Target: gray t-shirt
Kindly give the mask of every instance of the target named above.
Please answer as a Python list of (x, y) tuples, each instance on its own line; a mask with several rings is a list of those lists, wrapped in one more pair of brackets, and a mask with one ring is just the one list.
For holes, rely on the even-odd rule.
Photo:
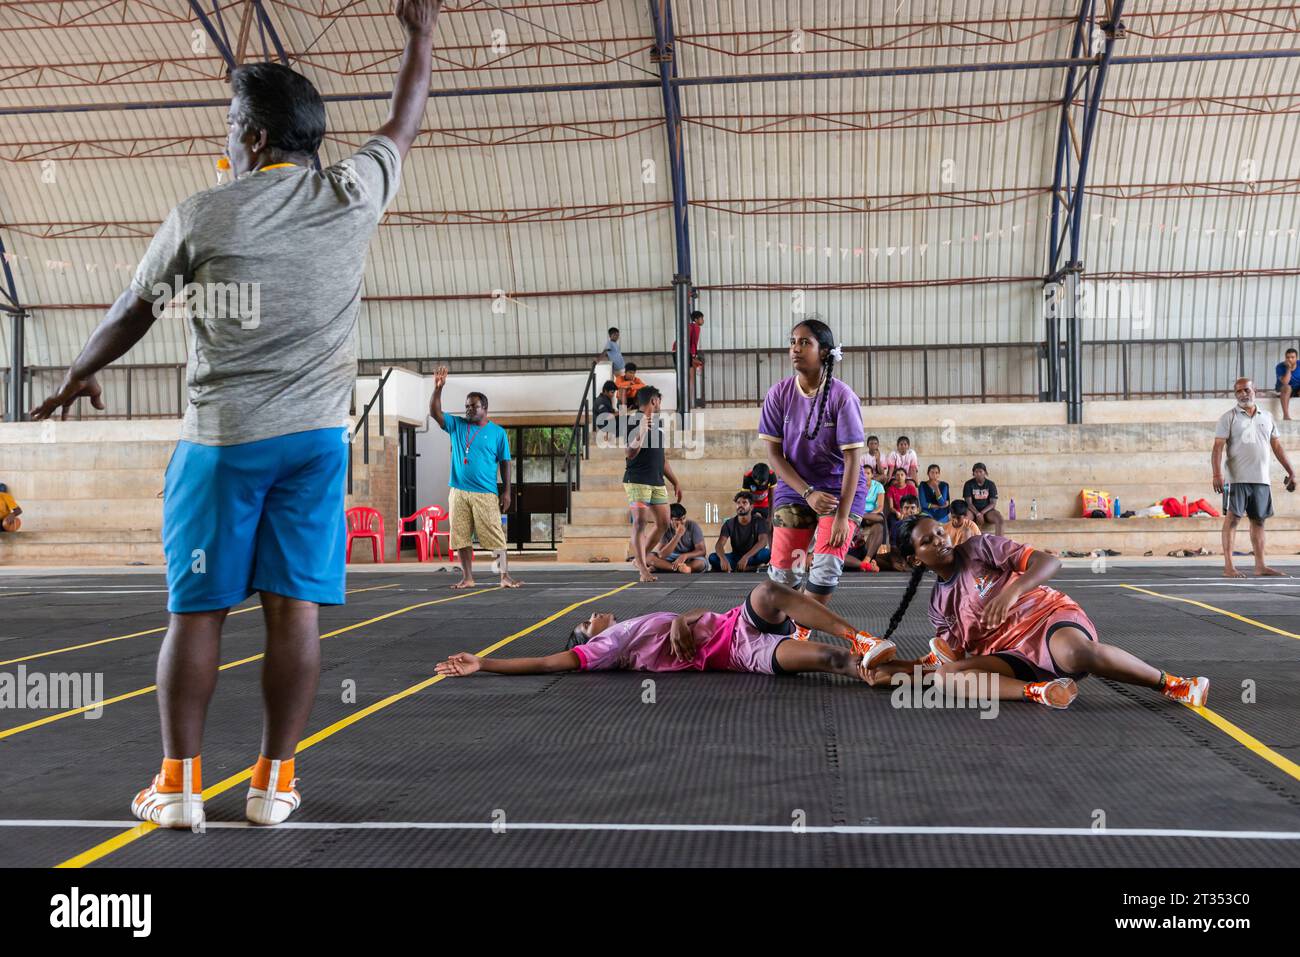
[[(704, 546), (704, 535), (701, 528), (695, 521), (687, 519), (682, 536), (672, 554), (679, 555), (694, 551)], [(666, 546), (672, 541), (676, 534), (675, 528), (671, 524), (660, 542), (660, 546)]]
[(625, 361), (619, 343), (609, 338), (602, 351), (607, 352), (613, 372), (622, 372), (625, 368)]
[(1230, 484), (1270, 484), (1269, 465), (1271, 454), (1271, 440), (1278, 435), (1277, 427), (1270, 413), (1257, 406), (1253, 417), (1236, 407), (1225, 413), (1218, 421), (1215, 433), (1215, 439), (1226, 439), (1225, 479)]
[(397, 191), (401, 161), (394, 142), (379, 135), (368, 140), (354, 155), (318, 173), (308, 167), (285, 167), (248, 173), (231, 182), (190, 196), (173, 210), (154, 237), (131, 282), (134, 293), (150, 302), (184, 293), (191, 344), (187, 372), (189, 402), (180, 438), (204, 445), (235, 445), (313, 429), (346, 425), (356, 373), (354, 338), (367, 247), (384, 210)]

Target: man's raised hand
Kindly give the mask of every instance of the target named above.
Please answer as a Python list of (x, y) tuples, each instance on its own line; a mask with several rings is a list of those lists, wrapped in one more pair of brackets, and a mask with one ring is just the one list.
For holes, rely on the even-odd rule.
[(408, 35), (414, 36), (431, 35), (443, 0), (396, 0), (395, 16)]

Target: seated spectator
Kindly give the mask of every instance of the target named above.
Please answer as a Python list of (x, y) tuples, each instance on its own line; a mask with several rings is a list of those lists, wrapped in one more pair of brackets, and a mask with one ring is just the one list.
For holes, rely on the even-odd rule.
[(996, 508), (998, 495), (995, 483), (988, 479), (985, 463), (977, 462), (972, 469), (973, 478), (965, 483), (963, 490), (963, 497), (969, 507), (971, 517), (978, 527), (984, 528), (991, 524), (995, 534), (1002, 535), (1004, 518)]
[(614, 381), (608, 379), (603, 385), (600, 393), (596, 398), (593, 410), (593, 420), (595, 428), (599, 431), (613, 434), (617, 432), (618, 422), (618, 414), (616, 406), (617, 392), (617, 387)]
[(649, 553), (648, 564), (652, 570), (671, 571), (687, 574), (705, 572), (709, 566), (705, 558), (706, 551), (704, 533), (695, 521), (686, 519), (686, 508), (679, 503), (673, 503), (670, 508), (670, 524), (659, 545)]
[(884, 508), (886, 495), (882, 483), (874, 479), (869, 480), (863, 519), (855, 531), (853, 540), (845, 559), (845, 567), (849, 569), (860, 569), (867, 572), (879, 572), (879, 567), (875, 560), (877, 554), (884, 543), (886, 532), (886, 519)]
[(610, 361), (613, 374), (617, 375), (623, 372), (625, 368), (625, 363), (620, 344), (620, 330), (616, 327), (609, 327), (608, 332), (608, 340), (601, 353), (597, 358), (597, 361)]
[(636, 375), (637, 367), (634, 363), (627, 363), (622, 374), (615, 375), (614, 379), (619, 399), (625, 408), (631, 409), (635, 408), (635, 401), (636, 393), (647, 384)]
[(940, 480), (940, 468), (936, 463), (927, 467), (927, 481), (919, 485), (919, 498), (921, 510), (941, 524), (949, 523), (950, 491), (948, 483)]
[(1290, 420), (1289, 405), (1291, 397), (1300, 391), (1300, 355), (1294, 347), (1286, 350), (1284, 360), (1276, 366), (1277, 388), (1279, 393), (1284, 420)]
[(982, 533), (970, 517), (968, 504), (964, 501), (958, 500), (951, 503), (951, 518), (948, 528), (948, 532), (951, 544), (955, 547)]
[(880, 453), (878, 436), (872, 435), (866, 439), (866, 450), (863, 456), (863, 463), (869, 480), (873, 477), (875, 472), (883, 466)]
[(767, 463), (756, 463), (745, 475), (742, 481), (742, 490), (751, 493), (754, 512), (770, 522), (771, 507), (770, 493), (777, 483), (777, 477)]
[(735, 515), (724, 522), (713, 553), (709, 555), (709, 564), (714, 572), (752, 572), (768, 562), (770, 555), (770, 532), (766, 519), (753, 510), (753, 495), (747, 491), (740, 491), (733, 497), (736, 507)]
[(900, 467), (904, 469), (909, 480), (915, 482), (919, 473), (919, 463), (917, 454), (910, 446), (910, 439), (906, 436), (899, 436), (896, 445), (896, 450), (887, 454), (884, 461), (886, 465), (891, 471)]
[(892, 473), (892, 481), (886, 488), (886, 540), (892, 542), (897, 525), (902, 519), (902, 503), (905, 496), (918, 497), (918, 490), (914, 483), (908, 480), (904, 467), (896, 467)]
[(898, 520), (891, 531), (890, 538), (890, 551), (882, 560), (881, 567), (896, 571), (905, 572), (912, 571), (905, 558), (900, 557), (900, 552), (898, 536), (899, 527), (904, 519), (920, 514), (919, 498), (914, 495), (906, 495), (901, 500)]
[(22, 509), (17, 503), (14, 497), (10, 494), (6, 485), (0, 483), (0, 532), (16, 532), (20, 529)]

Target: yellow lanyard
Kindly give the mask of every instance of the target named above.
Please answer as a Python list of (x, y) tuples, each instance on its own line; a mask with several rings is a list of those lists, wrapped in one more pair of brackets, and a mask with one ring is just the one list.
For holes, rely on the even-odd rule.
[(290, 168), (295, 167), (299, 164), (295, 164), (286, 162), (282, 163), (274, 164), (259, 168), (258, 172), (282, 168)]

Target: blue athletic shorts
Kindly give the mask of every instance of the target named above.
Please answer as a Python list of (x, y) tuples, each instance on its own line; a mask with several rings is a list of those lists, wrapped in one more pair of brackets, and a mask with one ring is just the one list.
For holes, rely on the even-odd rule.
[(168, 610), (174, 614), (230, 608), (258, 591), (321, 604), (344, 604), (346, 527), (345, 510), (347, 456), (350, 450), (343, 427), (307, 431), (244, 444), (217, 447), (180, 441), (165, 473), (163, 536), (169, 591)]

